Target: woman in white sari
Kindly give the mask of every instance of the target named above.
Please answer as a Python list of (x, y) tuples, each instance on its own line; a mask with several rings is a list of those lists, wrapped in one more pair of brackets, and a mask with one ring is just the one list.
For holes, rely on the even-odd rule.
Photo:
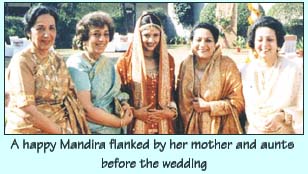
[(272, 17), (265, 16), (257, 20), (252, 27), (248, 39), (249, 46), (253, 49), (254, 57), (252, 61), (242, 70), (243, 92), (245, 100), (245, 110), (247, 117), (246, 130), (247, 134), (287, 134), (302, 133), (302, 128), (303, 124), (302, 119), (302, 110), (303, 106), (302, 97), (302, 87), (301, 69), (299, 68), (292, 62), (279, 53), (279, 48), (283, 46), (285, 32), (281, 23)]

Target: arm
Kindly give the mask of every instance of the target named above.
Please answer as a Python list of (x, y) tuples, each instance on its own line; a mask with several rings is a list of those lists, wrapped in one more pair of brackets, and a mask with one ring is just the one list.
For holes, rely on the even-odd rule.
[(33, 124), (34, 128), (35, 127), (42, 130), (44, 132), (52, 134), (61, 134), (67, 133), (62, 128), (55, 123), (50, 120), (49, 118), (45, 117), (42, 113), (38, 111), (35, 105), (30, 105), (20, 108), (25, 112), (27, 113), (31, 116), (24, 118), (29, 121)]
[(32, 124), (34, 128), (40, 129), (42, 133), (59, 134), (67, 132), (37, 109), (35, 101), (35, 84), (36, 82), (33, 76), (34, 72), (33, 69), (33, 62), (28, 60), (28, 56), (26, 53), (20, 57), (13, 57), (11, 63), (14, 69), (9, 68), (10, 70), (7, 75), (10, 84), (14, 88), (10, 89), (12, 94), (12, 96), (16, 102), (16, 107), (20, 109), (18, 115), (22, 116), (25, 121), (29, 124)]
[(244, 106), (244, 101), (242, 93), (242, 84), (240, 74), (234, 62), (230, 60), (228, 61), (222, 62), (222, 66), (221, 69), (226, 71), (222, 73), (222, 81), (223, 85), (221, 93), (222, 98), (220, 100), (212, 101), (208, 101), (210, 102), (205, 101), (201, 98), (195, 98), (193, 104), (195, 110), (199, 112), (210, 112), (211, 117), (212, 116), (218, 116), (227, 115), (232, 113), (230, 106), (232, 107), (239, 113), (243, 110)]
[(129, 124), (129, 123), (132, 118), (132, 117), (127, 111), (122, 119), (115, 116), (101, 109), (96, 107), (92, 104), (91, 99), (90, 92), (85, 90), (77, 92), (77, 96), (78, 98), (85, 110), (87, 117), (88, 120), (98, 124), (104, 125), (112, 127), (121, 127), (126, 125)]

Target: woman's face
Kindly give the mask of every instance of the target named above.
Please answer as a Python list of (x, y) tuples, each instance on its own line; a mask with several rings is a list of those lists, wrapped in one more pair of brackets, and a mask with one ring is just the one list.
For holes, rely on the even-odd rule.
[(98, 58), (104, 51), (108, 44), (110, 40), (109, 33), (109, 29), (107, 25), (103, 26), (105, 27), (96, 27), (90, 28), (89, 33), (89, 37), (88, 41), (85, 42), (85, 47), (89, 54), (93, 58)]
[(260, 58), (272, 58), (277, 56), (277, 52), (278, 48), (276, 35), (274, 30), (270, 28), (266, 27), (260, 27), (256, 29), (255, 36), (254, 44), (255, 46), (255, 50)]
[(160, 30), (155, 27), (148, 27), (141, 31), (141, 37), (143, 45), (143, 47), (144, 51), (149, 52), (153, 52), (159, 43), (160, 41)]
[(43, 14), (38, 17), (35, 23), (31, 29), (29, 35), (30, 38), (34, 47), (39, 51), (46, 52), (50, 51), (49, 50), (54, 44), (56, 36), (56, 26), (54, 17), (49, 14)]
[(216, 46), (214, 38), (210, 30), (202, 28), (199, 28), (194, 31), (193, 41), (192, 39), (191, 47), (193, 54), (199, 58), (208, 59), (210, 59), (212, 56), (215, 50)]

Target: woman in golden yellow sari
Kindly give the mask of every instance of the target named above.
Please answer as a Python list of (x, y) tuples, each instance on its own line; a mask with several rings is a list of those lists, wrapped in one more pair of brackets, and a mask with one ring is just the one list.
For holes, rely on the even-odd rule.
[(133, 42), (123, 57), (120, 58), (117, 64), (117, 68), (120, 74), (123, 85), (123, 89), (130, 94), (131, 98), (130, 104), (134, 107), (134, 120), (132, 124), (132, 134), (174, 134), (173, 121), (177, 114), (175, 101), (173, 101), (174, 83), (174, 64), (173, 57), (168, 53), (166, 45), (165, 36), (160, 20), (156, 16), (151, 13), (144, 13), (138, 20), (135, 29)]
[(35, 6), (28, 11), (25, 16), (25, 31), (26, 35), (31, 41), (31, 46), (25, 49), (13, 57), (7, 71), (7, 79), (10, 87), (9, 91), (10, 99), (7, 115), (7, 121), (5, 133), (14, 134), (83, 134), (90, 133), (87, 126), (83, 109), (79, 108), (79, 104), (73, 94), (70, 76), (64, 61), (52, 49), (56, 36), (56, 24), (58, 17), (54, 10), (46, 6)]
[(191, 43), (192, 55), (190, 55), (182, 62), (180, 67), (177, 86), (178, 94), (178, 103), (180, 114), (184, 124), (185, 133), (190, 134), (235, 134), (242, 133), (242, 131), (239, 120), (239, 113), (243, 110), (244, 102), (242, 92), (242, 86), (240, 74), (234, 62), (229, 58), (223, 55), (222, 57), (221, 48), (217, 43), (219, 34), (219, 30), (213, 25), (205, 23), (199, 23), (193, 29), (191, 35)]

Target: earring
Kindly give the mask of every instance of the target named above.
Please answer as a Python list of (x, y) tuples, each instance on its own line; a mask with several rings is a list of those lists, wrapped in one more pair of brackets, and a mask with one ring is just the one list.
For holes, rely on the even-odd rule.
[(254, 58), (258, 59), (258, 54), (254, 48), (252, 51), (252, 53), (254, 57)]

